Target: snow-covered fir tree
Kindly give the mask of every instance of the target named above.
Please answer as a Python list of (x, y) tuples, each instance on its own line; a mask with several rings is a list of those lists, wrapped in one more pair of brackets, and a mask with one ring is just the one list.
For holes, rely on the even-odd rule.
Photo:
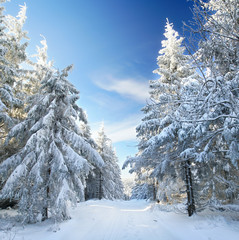
[[(28, 70), (25, 70), (22, 66), (22, 64), (27, 62), (27, 58), (26, 49), (28, 45), (28, 41), (27, 32), (23, 29), (26, 19), (27, 19), (26, 14), (26, 9), (27, 9), (26, 5), (22, 5), (24, 6), (20, 6), (20, 10), (16, 18), (10, 15), (6, 15), (6, 25), (8, 40), (12, 44), (11, 48), (7, 51), (7, 59), (12, 63), (18, 73), (15, 77), (14, 88), (14, 95), (24, 103), (25, 103), (27, 95), (25, 89), (25, 85), (28, 82), (27, 75)], [(18, 122), (25, 118), (26, 116), (24, 108), (24, 104), (21, 108), (17, 108), (11, 113), (14, 118), (18, 120)]]
[(22, 64), (27, 62), (26, 49), (28, 42), (27, 32), (22, 29), (26, 20), (26, 5), (23, 6), (20, 6), (20, 10), (16, 18), (9, 15), (4, 16), (2, 13), (4, 7), (1, 7), (1, 62), (0, 97), (0, 123), (1, 121), (0, 138), (1, 152), (0, 163), (5, 158), (13, 154), (17, 151), (19, 146), (13, 141), (8, 145), (3, 146), (3, 142), (10, 128), (12, 127), (26, 117), (25, 108), (26, 93), (24, 90), (24, 86), (27, 81), (26, 73), (29, 71), (22, 69)]
[(104, 167), (101, 169), (97, 168), (90, 174), (87, 186), (88, 194), (90, 198), (96, 198), (103, 199), (101, 198), (110, 199), (123, 199), (123, 184), (121, 178), (121, 172), (118, 164), (118, 160), (115, 152), (112, 146), (111, 141), (106, 135), (104, 129), (104, 125), (102, 124), (96, 140), (97, 148), (98, 151), (105, 163)]
[(193, 99), (190, 111), (185, 111), (184, 120), (190, 120), (194, 125), (194, 131), (191, 132), (191, 139), (195, 140), (191, 143), (192, 149), (187, 149), (182, 154), (186, 154), (195, 160), (198, 167), (196, 171), (198, 184), (198, 195), (197, 197), (204, 206), (218, 201), (222, 203), (231, 202), (238, 198), (238, 190), (239, 176), (238, 169), (239, 165), (238, 134), (238, 102), (239, 68), (238, 62), (239, 50), (239, 17), (238, 12), (239, 2), (232, 0), (222, 1), (209, 0), (211, 1), (200, 1), (195, 7), (195, 17), (198, 28), (194, 31), (200, 32), (203, 37), (199, 43), (198, 51), (194, 54), (194, 58), (200, 67), (204, 77), (199, 94)]
[(163, 200), (170, 201), (176, 192), (180, 192), (183, 187), (183, 182), (189, 175), (185, 172), (184, 168), (191, 169), (185, 161), (181, 161), (179, 154), (185, 146), (184, 135), (186, 129), (190, 127), (186, 124), (182, 124), (179, 120), (179, 112), (182, 102), (182, 96), (186, 86), (195, 81), (198, 77), (194, 70), (190, 64), (190, 57), (184, 54), (185, 49), (182, 45), (183, 38), (179, 36), (177, 32), (173, 29), (173, 25), (167, 20), (165, 31), (166, 40), (162, 40), (162, 48), (157, 59), (158, 69), (153, 72), (160, 74), (160, 79), (150, 82), (151, 92), (151, 102), (145, 109), (149, 110), (137, 130), (137, 134), (140, 139), (139, 151), (135, 158), (130, 158), (125, 164), (129, 163), (134, 166), (131, 171), (139, 172), (140, 168), (141, 174), (146, 171), (150, 174), (149, 178), (154, 178), (152, 190), (157, 186), (160, 186), (159, 192), (157, 193), (159, 200)]
[(73, 203), (84, 200), (85, 179), (94, 165), (101, 169), (104, 163), (98, 152), (85, 140), (80, 129), (76, 123), (76, 119), (80, 117), (81, 109), (76, 105), (76, 101), (79, 97), (78, 92), (75, 88), (67, 79), (68, 73), (72, 66), (60, 71), (53, 73), (51, 70), (42, 81), (41, 97), (37, 103), (32, 105), (27, 117), (24, 121), (12, 128), (7, 138), (6, 143), (15, 138), (26, 143), (19, 152), (4, 161), (0, 166), (0, 174), (3, 179), (4, 186), (1, 192), (1, 198), (11, 198), (18, 201), (19, 211), (23, 213), (25, 222), (34, 222), (43, 220), (50, 216), (58, 220), (68, 219), (67, 202)]
[(13, 52), (12, 50), (17, 48), (9, 35), (9, 31), (6, 17), (7, 16), (3, 15), (4, 8), (2, 4), (6, 1), (1, 1), (0, 6), (0, 59), (1, 63), (0, 76), (0, 125), (1, 123), (0, 130), (0, 141), (4, 140), (6, 135), (8, 131), (14, 124), (13, 110), (17, 109), (17, 108), (22, 106), (22, 102), (16, 97), (14, 90), (14, 85), (16, 82), (16, 78), (19, 77), (18, 70), (19, 67), (18, 62), (12, 60), (12, 56)]

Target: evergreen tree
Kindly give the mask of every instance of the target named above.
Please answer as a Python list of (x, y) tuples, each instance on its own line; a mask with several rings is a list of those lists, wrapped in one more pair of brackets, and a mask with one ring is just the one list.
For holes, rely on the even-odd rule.
[(11, 115), (11, 110), (15, 107), (19, 107), (21, 104), (20, 100), (14, 96), (13, 88), (16, 78), (17, 74), (17, 70), (15, 64), (9, 60), (9, 55), (10, 49), (13, 49), (13, 45), (8, 36), (6, 32), (6, 16), (3, 15), (4, 7), (1, 5), (6, 1), (1, 1), (0, 10), (0, 59), (1, 63), (0, 76), (0, 119), (1, 127), (0, 132), (1, 136), (1, 143), (3, 139), (4, 139), (8, 129), (14, 125), (14, 120)]
[(110, 139), (106, 137), (103, 124), (98, 134), (98, 137), (96, 141), (98, 151), (105, 163), (105, 166), (101, 170), (97, 168), (94, 171), (88, 183), (88, 191), (89, 196), (94, 197), (101, 199), (103, 198), (108, 199), (123, 199), (123, 184), (121, 180), (121, 172), (117, 162), (118, 160), (115, 152), (112, 147)]
[(16, 152), (19, 146), (14, 142), (10, 142), (12, 143), (7, 146), (3, 146), (4, 140), (10, 128), (20, 121), (25, 118), (24, 101), (26, 96), (24, 93), (24, 85), (27, 80), (26, 77), (26, 70), (22, 69), (21, 64), (27, 60), (26, 53), (26, 48), (28, 44), (25, 40), (28, 39), (25, 31), (23, 31), (23, 26), (25, 22), (26, 18), (26, 5), (20, 7), (21, 8), (17, 17), (9, 16), (11, 15), (4, 16), (2, 12), (4, 9), (1, 5), (0, 23), (1, 27), (0, 32), (0, 43), (1, 49), (0, 56), (1, 66), (0, 75), (1, 73), (0, 82), (0, 125), (1, 123), (0, 131), (0, 135), (1, 155), (0, 162), (5, 158)]
[(238, 166), (239, 161), (238, 140), (238, 79), (239, 74), (238, 69), (238, 59), (239, 49), (238, 44), (239, 30), (238, 1), (230, 0), (225, 1), (221, 0), (211, 0), (206, 2), (202, 1), (195, 1), (195, 17), (198, 28), (195, 31), (200, 33), (203, 37), (199, 43), (198, 51), (194, 54), (194, 58), (200, 67), (204, 77), (200, 90), (192, 102), (190, 112), (186, 110), (184, 119), (189, 120), (194, 124), (194, 131), (191, 132), (191, 139), (194, 139), (191, 149), (187, 149), (184, 153), (193, 159), (198, 166), (196, 173), (198, 182), (198, 199), (205, 205), (219, 201), (222, 203), (231, 202), (238, 198)]
[(167, 20), (165, 31), (166, 40), (162, 40), (162, 48), (157, 59), (158, 69), (153, 71), (161, 76), (158, 80), (150, 82), (151, 90), (151, 103), (147, 107), (150, 111), (143, 120), (142, 124), (137, 128), (137, 132), (141, 139), (139, 151), (135, 158), (131, 158), (128, 162), (133, 164), (133, 171), (139, 169), (150, 172), (150, 178), (156, 178), (153, 182), (154, 190), (156, 185), (160, 186), (159, 194), (160, 200), (166, 199), (167, 202), (175, 192), (179, 192), (183, 185), (183, 178), (188, 188), (187, 193), (191, 195), (188, 201), (188, 210), (190, 216), (195, 210), (192, 189), (192, 183), (190, 179), (190, 164), (189, 160), (183, 161), (179, 157), (180, 152), (185, 148), (185, 135), (187, 131), (190, 131), (191, 125), (187, 124), (183, 124), (179, 120), (181, 108), (186, 106), (186, 104), (182, 105), (182, 101), (184, 97), (184, 92), (190, 85), (197, 84), (197, 75), (189, 63), (190, 57), (184, 54), (185, 49), (182, 45), (183, 38), (179, 37), (178, 33), (174, 30), (172, 24)]
[(7, 59), (12, 63), (15, 68), (17, 72), (15, 79), (13, 91), (14, 95), (24, 103), (21, 108), (14, 109), (11, 114), (16, 120), (20, 121), (26, 117), (26, 113), (25, 112), (24, 107), (26, 100), (27, 94), (25, 91), (25, 85), (28, 82), (27, 75), (28, 70), (25, 70), (22, 66), (22, 64), (27, 62), (27, 58), (26, 49), (29, 43), (25, 40), (30, 40), (27, 36), (27, 31), (23, 31), (23, 27), (27, 18), (26, 15), (26, 9), (27, 9), (26, 5), (22, 5), (24, 6), (20, 6), (20, 10), (16, 18), (10, 15), (6, 15), (6, 25), (8, 41), (11, 42), (11, 48), (7, 52)]
[(37, 103), (32, 105), (27, 117), (24, 121), (12, 128), (6, 140), (6, 145), (11, 139), (15, 138), (26, 143), (19, 152), (4, 161), (0, 166), (0, 175), (3, 176), (4, 186), (1, 192), (1, 198), (12, 198), (19, 201), (19, 210), (24, 214), (26, 222), (34, 222), (43, 220), (50, 215), (59, 220), (68, 219), (69, 215), (67, 211), (67, 200), (73, 203), (77, 200), (84, 201), (85, 178), (94, 165), (101, 169), (104, 163), (102, 159), (95, 149), (83, 138), (82, 132), (76, 124), (76, 120), (80, 115), (81, 110), (75, 103), (78, 98), (78, 92), (72, 84), (67, 81), (68, 72), (72, 66), (65, 68), (62, 72), (55, 72), (49, 71), (42, 83), (42, 93), (41, 97)]

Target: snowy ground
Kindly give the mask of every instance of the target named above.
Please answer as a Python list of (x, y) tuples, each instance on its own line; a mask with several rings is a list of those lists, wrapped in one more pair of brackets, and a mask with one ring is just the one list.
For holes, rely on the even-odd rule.
[(197, 215), (190, 218), (183, 214), (179, 213), (160, 211), (160, 205), (143, 201), (111, 201), (103, 200), (101, 201), (89, 201), (81, 203), (72, 212), (72, 219), (57, 225), (53, 223), (49, 220), (41, 223), (31, 225), (21, 226), (14, 222), (14, 217), (6, 217), (5, 211), (10, 215), (14, 214), (14, 210), (5, 210), (0, 211), (1, 216), (0, 221), (0, 240), (97, 240), (189, 240), (239, 240), (239, 216), (235, 218), (218, 216), (217, 214)]

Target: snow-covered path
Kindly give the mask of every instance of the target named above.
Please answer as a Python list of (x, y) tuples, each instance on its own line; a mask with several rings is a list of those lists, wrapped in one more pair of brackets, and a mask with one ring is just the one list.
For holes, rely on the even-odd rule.
[[(144, 201), (118, 202), (114, 202), (106, 201), (104, 202), (97, 202), (85, 203), (89, 204), (88, 207), (82, 206), (81, 212), (84, 216), (88, 216), (87, 219), (83, 219), (79, 216), (74, 217), (73, 222), (69, 223), (68, 227), (72, 229), (72, 233), (76, 229), (80, 227), (82, 231), (79, 231), (78, 236), (72, 236), (71, 239), (87, 239), (91, 240), (96, 239), (112, 240), (131, 239), (129, 240), (154, 239), (177, 239), (168, 230), (163, 227), (158, 228), (158, 223), (157, 221), (149, 210), (150, 209), (150, 205)], [(65, 237), (68, 233), (66, 232)], [(63, 237), (62, 239), (67, 239)]]
[[(57, 225), (52, 224), (50, 220), (45, 222), (32, 225), (27, 225), (24, 229), (20, 227), (15, 227), (10, 231), (0, 231), (0, 239), (3, 240), (90, 240), (193, 240), (226, 240), (224, 239), (233, 240), (239, 239), (239, 221), (228, 221), (221, 217), (211, 217), (195, 216), (189, 219), (186, 215), (169, 212), (163, 212), (158, 210), (157, 206), (143, 201), (111, 201), (103, 200), (101, 201), (89, 201), (81, 203), (71, 212), (72, 219)], [(57, 230), (55, 232), (51, 230)]]

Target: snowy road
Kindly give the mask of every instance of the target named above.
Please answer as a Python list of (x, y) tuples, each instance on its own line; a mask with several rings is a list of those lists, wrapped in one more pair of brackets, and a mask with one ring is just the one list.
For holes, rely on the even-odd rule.
[[(0, 232), (0, 239), (3, 240), (90, 240), (193, 240), (226, 240), (224, 239), (234, 240), (239, 239), (239, 221), (231, 221), (227, 222), (223, 217), (208, 217), (196, 216), (189, 219), (186, 215), (159, 211), (155, 205), (142, 201), (111, 201), (103, 200), (101, 201), (89, 201), (80, 203), (78, 207), (71, 212), (72, 219), (57, 226), (48, 221), (32, 225), (28, 225), (24, 228), (16, 227), (10, 231), (6, 232)], [(56, 232), (51, 231), (56, 228)]]
[[(171, 232), (170, 232), (162, 226), (159, 227), (158, 221), (154, 217), (149, 210), (150, 208), (149, 204), (143, 201), (135, 201), (131, 202), (102, 202), (90, 203), (86, 209), (83, 205), (81, 211), (84, 216), (88, 216), (87, 219), (74, 218), (74, 223), (69, 223), (69, 228), (76, 229), (81, 226), (81, 232), (80, 230), (77, 237), (74, 236), (70, 239), (87, 239), (91, 240), (96, 239), (112, 240), (131, 239), (129, 240), (154, 239), (177, 239), (175, 235), (174, 237)], [(64, 235), (67, 236), (67, 233)]]

